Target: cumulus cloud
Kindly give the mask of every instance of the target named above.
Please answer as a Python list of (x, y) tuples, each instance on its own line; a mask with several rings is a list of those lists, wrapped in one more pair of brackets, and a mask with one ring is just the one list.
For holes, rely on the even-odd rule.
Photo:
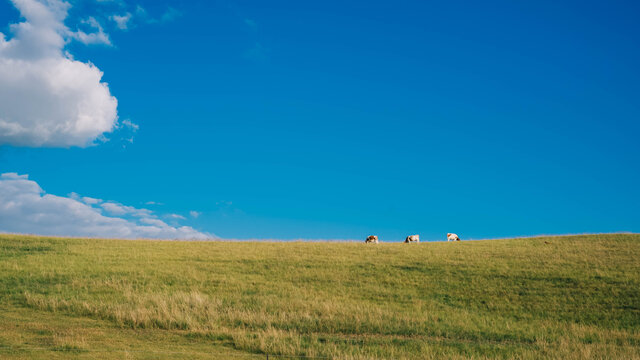
[(198, 218), (201, 214), (201, 212), (195, 211), (190, 211), (190, 216), (194, 218)]
[(72, 31), (64, 24), (70, 4), (61, 0), (11, 0), (25, 21), (10, 26), (11, 39), (0, 32), (0, 145), (63, 147), (77, 146), (82, 147), (90, 145), (118, 126), (117, 101), (110, 93), (108, 85), (102, 81), (103, 74), (95, 65), (74, 60), (64, 49), (65, 45), (73, 39), (89, 44), (94, 43), (110, 44), (110, 40), (96, 19), (90, 18), (82, 22), (94, 32)]
[(0, 174), (0, 232), (29, 233), (45, 235), (120, 238), (137, 238), (201, 240), (214, 238), (214, 235), (200, 232), (188, 226), (171, 226), (159, 219), (149, 210), (136, 208), (109, 201), (86, 197), (73, 193), (66, 197), (47, 194), (36, 182), (29, 179), (27, 175), (19, 175), (15, 173)]

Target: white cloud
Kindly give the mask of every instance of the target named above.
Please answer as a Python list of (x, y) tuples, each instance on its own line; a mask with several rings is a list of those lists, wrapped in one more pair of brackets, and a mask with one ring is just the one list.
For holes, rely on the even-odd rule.
[(84, 21), (85, 25), (97, 31), (88, 33), (81, 31), (72, 32), (64, 23), (70, 4), (61, 0), (11, 0), (25, 20), (9, 27), (13, 38), (6, 40), (5, 34), (0, 33), (0, 143), (20, 146), (51, 147), (87, 146), (102, 138), (104, 133), (113, 131), (117, 126), (117, 99), (110, 94), (108, 85), (101, 81), (103, 74), (95, 65), (74, 60), (63, 48), (72, 38), (85, 43), (111, 43), (98, 22), (93, 17)]
[(81, 200), (83, 202), (86, 204), (91, 205), (97, 204), (103, 201), (100, 199), (93, 198), (89, 197), (82, 197)]
[[(0, 232), (27, 233), (46, 235), (121, 238), (189, 239), (209, 239), (216, 236), (203, 233), (187, 226), (171, 226), (159, 219), (150, 210), (138, 209), (109, 201), (102, 203), (97, 199), (82, 197), (73, 193), (68, 197), (46, 194), (36, 182), (28, 179), (28, 175), (19, 175), (15, 173), (0, 174)], [(110, 214), (119, 216), (108, 216), (103, 214), (103, 210)]]
[(190, 216), (194, 218), (198, 218), (201, 214), (201, 212), (195, 211), (190, 211)]
[(109, 202), (100, 203), (100, 207), (106, 211), (111, 214), (120, 216), (123, 215), (129, 215), (137, 217), (148, 217), (152, 215), (151, 211), (147, 209), (138, 209), (134, 207), (124, 205), (114, 202), (109, 201)]
[(156, 218), (144, 218), (140, 220), (141, 223), (151, 225), (159, 226), (161, 227), (166, 225), (163, 221)]
[(133, 131), (135, 132), (136, 131), (139, 129), (139, 125), (136, 124), (132, 122), (128, 119), (126, 119), (122, 121), (121, 120), (120, 125), (121, 127), (125, 127), (129, 128)]
[[(88, 197), (83, 197), (72, 191), (69, 195), (70, 198), (84, 203), (90, 205), (98, 204), (102, 202), (104, 200)], [(13, 173), (11, 173), (11, 175), (16, 175)]]
[(103, 28), (99, 22), (93, 17), (89, 17), (88, 19), (82, 21), (83, 24), (86, 24), (90, 27), (96, 30), (96, 32), (90, 33), (86, 33), (82, 30), (78, 30), (75, 32), (70, 32), (69, 36), (85, 44), (85, 45), (92, 44), (99, 44), (112, 45), (108, 35), (105, 33)]
[[(124, 1), (118, 1), (117, 4), (121, 8), (107, 18), (112, 21), (117, 29), (126, 30), (132, 29), (139, 25), (148, 24), (160, 24), (172, 22), (184, 14), (180, 11), (171, 7), (166, 7), (164, 13), (153, 15), (140, 5), (128, 6)], [(98, 2), (108, 3), (113, 1), (105, 0), (100, 1)], [(129, 11), (124, 10), (129, 7)]]
[(131, 13), (128, 12), (123, 15), (113, 15), (108, 18), (115, 22), (117, 27), (122, 30), (127, 30), (129, 25), (128, 24), (132, 17)]

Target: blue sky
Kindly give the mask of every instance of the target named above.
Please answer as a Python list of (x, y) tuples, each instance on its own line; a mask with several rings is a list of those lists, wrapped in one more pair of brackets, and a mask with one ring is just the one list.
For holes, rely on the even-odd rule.
[[(72, 0), (63, 21), (68, 30), (61, 56), (101, 70), (111, 96), (117, 99), (118, 130), (103, 132), (108, 141), (92, 138), (83, 145), (81, 135), (61, 133), (40, 143), (28, 135), (0, 138), (0, 173), (26, 174), (48, 194), (71, 198), (77, 194), (151, 211), (170, 228), (188, 227), (225, 238), (330, 239), (362, 239), (372, 233), (389, 242), (416, 233), (429, 240), (444, 239), (447, 232), (457, 232), (463, 239), (589, 232), (640, 231), (640, 66), (640, 3), (632, 1), (592, 2), (430, 1), (326, 1), (314, 3), (295, 1), (104, 1)], [(10, 0), (0, 1), (0, 31), (9, 40), (15, 35), (9, 25), (26, 20)], [(27, 119), (20, 111), (47, 105), (29, 97), (23, 104), (1, 115)], [(0, 221), (0, 231), (16, 231), (9, 225)], [(48, 229), (31, 223), (39, 233)], [(117, 217), (100, 207), (105, 216)]]

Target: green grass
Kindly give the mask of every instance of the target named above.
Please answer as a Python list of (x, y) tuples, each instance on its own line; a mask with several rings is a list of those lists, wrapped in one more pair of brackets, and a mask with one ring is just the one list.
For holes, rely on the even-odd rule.
[(640, 234), (620, 234), (418, 244), (304, 243), (180, 242), (70, 239), (7, 235), (0, 235), (0, 358), (266, 358), (265, 354), (355, 359), (494, 358), (559, 358), (568, 359), (603, 358), (640, 359)]

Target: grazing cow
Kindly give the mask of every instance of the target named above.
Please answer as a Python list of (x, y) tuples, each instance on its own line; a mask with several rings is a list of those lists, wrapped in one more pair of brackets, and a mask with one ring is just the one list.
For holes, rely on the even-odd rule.
[(371, 235), (366, 238), (365, 243), (372, 243), (377, 244), (378, 242), (378, 236), (374, 235)]
[(460, 241), (460, 239), (457, 234), (451, 233), (447, 233), (447, 241)]
[(407, 243), (414, 242), (419, 243), (419, 235), (410, 235), (408, 236), (407, 236), (404, 242)]

